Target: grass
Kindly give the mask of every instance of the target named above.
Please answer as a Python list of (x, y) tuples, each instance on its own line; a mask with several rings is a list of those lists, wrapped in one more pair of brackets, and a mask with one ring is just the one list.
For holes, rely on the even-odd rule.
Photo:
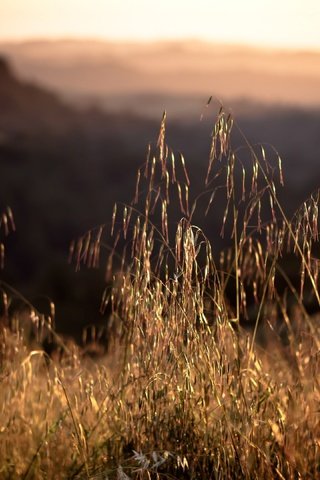
[[(318, 239), (318, 193), (312, 194), (290, 221), (278, 201), (277, 190), (283, 183), (281, 160), (276, 152), (263, 146), (251, 146), (243, 135), (244, 148), (232, 147), (234, 121), (221, 107), (213, 127), (209, 163), (202, 193), (192, 200), (192, 186), (183, 156), (176, 157), (165, 142), (166, 118), (164, 113), (156, 148), (149, 148), (147, 161), (138, 171), (133, 203), (114, 207), (111, 232), (115, 241), (106, 265), (106, 276), (113, 281), (103, 295), (101, 308), (111, 305), (116, 333), (108, 356), (95, 363), (89, 362), (75, 345), (58, 361), (54, 361), (39, 349), (29, 350), (20, 331), (1, 330), (0, 409), (0, 477), (6, 479), (56, 478), (135, 479), (316, 478), (320, 476), (319, 371), (319, 336), (317, 320), (306, 312), (307, 298), (319, 304), (318, 277), (319, 261), (314, 252)], [(217, 253), (203, 231), (192, 223), (194, 213), (204, 198), (206, 215), (215, 211), (216, 202), (224, 201), (221, 234), (232, 239), (232, 247)], [(104, 242), (105, 226), (89, 232), (72, 245), (71, 255), (79, 269), (82, 264), (97, 267)], [(289, 252), (297, 262), (298, 287), (293, 281), (283, 260)], [(182, 218), (171, 228), (171, 207), (176, 214), (178, 204)]]

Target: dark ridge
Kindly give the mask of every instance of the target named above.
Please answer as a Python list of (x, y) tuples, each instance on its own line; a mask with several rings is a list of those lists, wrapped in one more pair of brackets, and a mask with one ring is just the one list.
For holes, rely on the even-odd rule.
[(0, 60), (0, 103), (1, 107), (0, 116), (0, 129), (6, 131), (31, 131), (42, 130), (46, 128), (59, 130), (62, 117), (64, 125), (74, 119), (74, 114), (71, 108), (64, 104), (57, 95), (37, 85), (20, 80), (16, 75), (7, 59), (1, 55)]

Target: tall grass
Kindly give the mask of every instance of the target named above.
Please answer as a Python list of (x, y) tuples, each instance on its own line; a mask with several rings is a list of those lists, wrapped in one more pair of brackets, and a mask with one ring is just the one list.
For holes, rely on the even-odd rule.
[[(6, 207), (1, 213), (0, 211), (0, 232), (2, 236), (7, 237), (11, 231), (15, 231), (15, 224), (11, 208), (10, 207)], [(0, 269), (4, 268), (5, 246), (3, 239), (0, 236)]]
[[(192, 184), (183, 155), (177, 157), (166, 144), (166, 117), (164, 113), (156, 148), (149, 147), (147, 161), (138, 171), (133, 203), (115, 206), (111, 226), (114, 243), (106, 265), (106, 276), (112, 280), (112, 287), (103, 294), (101, 309), (110, 303), (117, 334), (108, 357), (95, 364), (88, 363), (76, 348), (56, 364), (40, 350), (28, 351), (19, 336), (3, 328), (0, 401), (0, 476), (4, 478), (105, 478), (115, 479), (188, 478), (192, 479), (255, 478), (319, 478), (319, 398), (318, 365), (319, 338), (316, 320), (308, 316), (305, 306), (306, 294), (319, 303), (318, 280), (319, 261), (313, 253), (318, 237), (318, 194), (313, 194), (290, 221), (278, 201), (277, 190), (283, 183), (281, 160), (276, 152), (261, 146), (251, 146), (243, 136), (244, 148), (234, 149), (232, 143), (233, 120), (221, 107), (213, 127), (209, 163), (202, 194), (192, 198)], [(194, 213), (205, 197), (207, 215), (214, 213), (216, 202), (224, 199), (221, 235), (231, 236), (233, 247), (217, 253), (203, 231), (193, 224)], [(71, 253), (77, 265), (97, 266), (104, 241), (105, 226), (88, 233), (73, 245)], [(282, 260), (288, 251), (298, 260), (299, 287), (293, 284)], [(170, 206), (177, 210), (178, 203), (182, 216), (172, 230)], [(116, 260), (120, 244), (124, 249)], [(257, 342), (263, 336), (264, 348)]]

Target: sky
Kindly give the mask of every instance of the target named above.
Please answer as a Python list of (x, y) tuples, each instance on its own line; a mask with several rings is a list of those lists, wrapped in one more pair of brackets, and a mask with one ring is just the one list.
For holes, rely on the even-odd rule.
[(168, 39), (196, 39), (226, 43), (236, 43), (270, 47), (320, 49), (320, 0), (145, 0), (0, 0), (0, 40), (16, 40), (40, 38), (51, 38), (88, 37), (117, 40), (144, 41)]

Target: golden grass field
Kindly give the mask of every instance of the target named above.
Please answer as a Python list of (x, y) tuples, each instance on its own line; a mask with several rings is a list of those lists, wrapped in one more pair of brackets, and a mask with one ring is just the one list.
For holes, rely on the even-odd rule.
[[(164, 113), (157, 145), (149, 148), (147, 162), (138, 170), (132, 205), (115, 205), (111, 227), (114, 243), (105, 269), (110, 287), (104, 292), (101, 308), (111, 306), (113, 323), (111, 344), (107, 354), (94, 361), (86, 357), (80, 347), (69, 343), (59, 357), (52, 358), (42, 351), (38, 342), (27, 346), (22, 330), (9, 328), (10, 319), (3, 313), (0, 346), (0, 478), (7, 479), (242, 479), (314, 479), (320, 477), (319, 319), (307, 313), (306, 296), (320, 305), (318, 276), (319, 262), (315, 252), (318, 239), (318, 192), (313, 193), (292, 218), (288, 219), (278, 201), (277, 192), (283, 182), (282, 161), (275, 150), (249, 144), (243, 135), (243, 149), (233, 149), (231, 132), (239, 127), (221, 107), (213, 126), (209, 163), (201, 198), (206, 198), (206, 215), (214, 215), (216, 201), (225, 200), (221, 234), (230, 235), (232, 247), (217, 253), (203, 231), (191, 222), (201, 197), (192, 200), (192, 184), (183, 155), (176, 156), (166, 144), (166, 117)], [(71, 255), (77, 268), (98, 266), (106, 226), (87, 233), (72, 246)], [(297, 261), (300, 284), (297, 289), (283, 267), (283, 260), (289, 251)], [(41, 328), (54, 320), (53, 307), (51, 318), (31, 309), (31, 320)], [(180, 204), (181, 220), (175, 226), (170, 223), (170, 207)], [(10, 228), (10, 214), (5, 211), (0, 226)], [(3, 289), (4, 307), (11, 300)], [(284, 281), (287, 287), (280, 289), (277, 285)]]

